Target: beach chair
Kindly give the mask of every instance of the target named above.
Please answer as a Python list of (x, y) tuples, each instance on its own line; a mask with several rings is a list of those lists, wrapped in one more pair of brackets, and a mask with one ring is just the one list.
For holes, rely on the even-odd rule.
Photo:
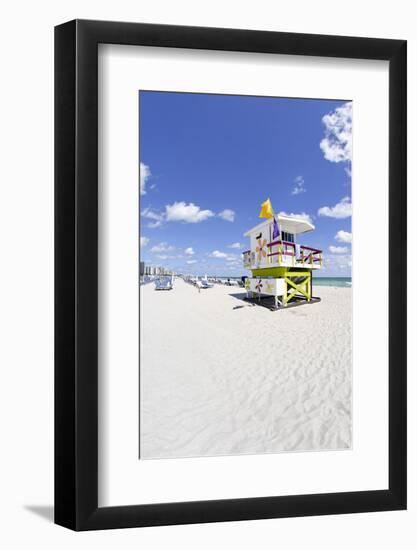
[(159, 279), (156, 281), (155, 282), (155, 290), (171, 290), (173, 287), (170, 279), (166, 278), (168, 279)]
[(201, 282), (202, 288), (212, 288), (214, 285), (210, 283), (206, 280), (203, 279)]

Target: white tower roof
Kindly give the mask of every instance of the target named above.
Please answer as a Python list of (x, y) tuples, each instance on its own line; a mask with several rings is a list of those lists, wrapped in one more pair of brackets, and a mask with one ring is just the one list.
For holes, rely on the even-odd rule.
[[(291, 216), (277, 215), (279, 216), (275, 216), (280, 226), (281, 231), (283, 231), (294, 234), (299, 234), (314, 230), (315, 226), (311, 222), (304, 218), (300, 218)], [(259, 231), (272, 222), (272, 218), (268, 218), (263, 221), (259, 224), (247, 231), (243, 236), (249, 236), (254, 232)]]

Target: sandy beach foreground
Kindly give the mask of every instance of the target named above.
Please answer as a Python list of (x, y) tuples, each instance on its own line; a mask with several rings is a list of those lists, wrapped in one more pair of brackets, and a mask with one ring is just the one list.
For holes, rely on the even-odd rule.
[(219, 285), (201, 291), (177, 279), (173, 290), (156, 292), (152, 283), (141, 287), (141, 420), (140, 446), (142, 459), (266, 453), (289, 451), (345, 449), (351, 446), (351, 288), (316, 287), (313, 294), (322, 298), (322, 302), (274, 312), (242, 301), (245, 293), (242, 288)]

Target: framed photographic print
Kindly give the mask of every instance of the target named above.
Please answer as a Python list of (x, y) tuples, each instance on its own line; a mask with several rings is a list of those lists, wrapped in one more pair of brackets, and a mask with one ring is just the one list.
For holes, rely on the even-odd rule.
[(77, 20), (55, 27), (55, 179), (56, 201), (55, 522), (75, 530), (84, 530), (393, 510), (406, 508), (406, 41)]

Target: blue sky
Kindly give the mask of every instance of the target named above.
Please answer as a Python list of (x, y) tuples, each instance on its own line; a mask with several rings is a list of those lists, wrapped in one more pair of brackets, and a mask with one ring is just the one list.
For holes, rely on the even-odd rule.
[(243, 269), (240, 255), (249, 245), (243, 233), (261, 221), (258, 217), (261, 203), (270, 197), (275, 212), (309, 217), (315, 226), (315, 231), (298, 237), (298, 242), (324, 250), (326, 268), (319, 273), (323, 276), (351, 276), (351, 175), (352, 123), (351, 103), (339, 100), (316, 100), (154, 92), (140, 92), (140, 222), (141, 260), (154, 265), (162, 265), (183, 273), (239, 276), (248, 273)]

